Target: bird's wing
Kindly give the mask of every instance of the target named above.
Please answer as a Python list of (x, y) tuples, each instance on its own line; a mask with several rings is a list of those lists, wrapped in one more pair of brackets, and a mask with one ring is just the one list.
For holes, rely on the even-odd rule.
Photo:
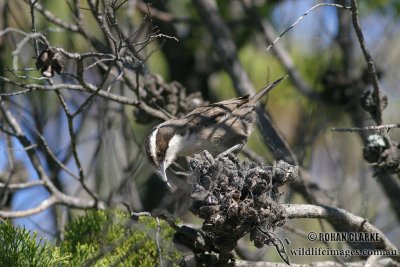
[(204, 124), (211, 123), (217, 123), (221, 121), (227, 114), (231, 112), (238, 107), (249, 101), (249, 95), (241, 97), (227, 100), (226, 100), (215, 103), (202, 107), (197, 108), (186, 115), (185, 118), (191, 123), (197, 124), (200, 123)]
[(222, 106), (216, 106), (213, 104), (211, 105), (210, 105), (198, 108), (187, 114), (184, 118), (188, 125), (188, 126), (193, 125), (202, 125), (215, 124), (217, 123), (226, 116), (226, 114), (231, 112), (229, 108), (225, 106), (221, 105)]
[(222, 105), (227, 106), (232, 110), (238, 106), (242, 105), (243, 104), (248, 102), (250, 98), (250, 95), (246, 95), (244, 96), (235, 98), (221, 101), (210, 105), (211, 106), (220, 106)]
[(185, 117), (198, 116), (199, 114), (203, 114), (204, 116), (208, 116), (213, 117), (214, 115), (213, 113), (231, 112), (239, 106), (240, 106), (249, 101), (249, 95), (231, 99), (218, 102), (201, 107), (197, 108), (186, 115)]

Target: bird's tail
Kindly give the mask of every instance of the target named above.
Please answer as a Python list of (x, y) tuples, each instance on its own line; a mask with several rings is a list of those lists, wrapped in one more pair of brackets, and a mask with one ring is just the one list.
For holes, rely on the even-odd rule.
[(263, 97), (279, 84), (282, 81), (288, 77), (290, 75), (285, 75), (287, 76), (282, 77), (270, 84), (265, 87), (260, 91), (254, 95), (254, 96), (250, 98), (249, 103), (250, 104), (254, 104), (254, 105)]

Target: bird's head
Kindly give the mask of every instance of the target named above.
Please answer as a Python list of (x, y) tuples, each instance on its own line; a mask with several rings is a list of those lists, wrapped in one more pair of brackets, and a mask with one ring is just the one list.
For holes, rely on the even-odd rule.
[(172, 191), (175, 188), (169, 182), (166, 174), (166, 170), (177, 157), (179, 150), (181, 136), (177, 135), (174, 127), (166, 123), (162, 123), (151, 130), (146, 141), (146, 152), (150, 162), (155, 166), (157, 173), (160, 177), (167, 185)]

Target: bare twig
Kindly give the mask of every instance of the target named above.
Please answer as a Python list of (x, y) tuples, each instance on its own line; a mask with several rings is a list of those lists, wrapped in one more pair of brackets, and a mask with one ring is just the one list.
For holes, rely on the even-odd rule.
[(1, 211), (0, 209), (0, 217), (3, 218), (14, 218), (25, 217), (39, 213), (43, 211), (57, 203), (57, 199), (55, 196), (51, 196), (43, 201), (37, 206), (33, 208), (27, 210), (21, 211)]
[[(63, 28), (73, 32), (77, 32), (79, 29), (79, 27), (75, 25), (71, 24), (69, 24), (58, 17), (54, 14), (52, 13), (48, 10), (44, 8), (41, 4), (37, 3), (36, 3), (33, 5), (31, 5), (30, 0), (24, 0), (25, 2), (29, 4), (42, 14), (47, 20)], [(37, 1), (38, 0), (34, 1), (37, 2)]]
[[(86, 89), (84, 86), (75, 84), (63, 84), (47, 85), (31, 84), (27, 84), (19, 82), (0, 76), (0, 81), (21, 87), (27, 89), (19, 91), (8, 93), (0, 93), (0, 97), (7, 97), (19, 95), (26, 94), (30, 92), (44, 90), (42, 91), (46, 91), (63, 90), (61, 89), (69, 90), (73, 90), (84, 91), (92, 93), (98, 89), (98, 88), (90, 84), (85, 84), (87, 85)], [(122, 104), (136, 106), (154, 117), (162, 120), (166, 120), (170, 118), (163, 112), (159, 110), (153, 108), (149, 106), (144, 102), (135, 100), (128, 97), (114, 94), (106, 91), (100, 90), (97, 94), (103, 98)], [(124, 80), (128, 82), (128, 80), (124, 74)]]
[[(0, 176), (0, 180), (5, 181), (4, 186), (1, 191), (0, 189), (0, 198), (1, 196), (0, 204), (0, 208), (1, 208), (6, 205), (10, 196), (8, 191), (11, 180), (15, 174), (15, 169), (14, 158), (15, 158), (12, 150), (7, 150), (7, 155), (8, 167), (9, 171), (6, 171), (1, 175), (5, 177)], [(8, 147), (12, 146), (11, 140), (9, 134), (6, 139), (7, 145)], [(21, 174), (16, 174), (19, 175)]]
[(0, 31), (0, 36), (4, 35), (8, 33), (12, 33), (13, 32), (18, 33), (25, 36), (34, 35), (32, 36), (37, 36), (37, 33), (33, 33), (33, 35), (31, 32), (31, 34), (21, 30), (17, 28), (12, 27), (9, 27), (5, 28), (6, 29)]
[[(12, 114), (5, 106), (2, 97), (0, 97), (0, 109), (2, 113), (4, 118), (10, 127), (17, 138), (24, 147), (30, 147), (31, 143), (24, 133)], [(40, 162), (40, 160), (34, 150), (30, 149), (26, 151), (31, 160), (32, 164), (36, 170), (39, 176), (43, 181), (45, 186), (51, 191), (54, 192), (58, 191), (47, 175), (43, 167)]]
[(338, 4), (322, 3), (315, 5), (308, 10), (301, 16), (289, 27), (284, 31), (273, 41), (267, 46), (266, 51), (268, 52), (275, 43), (279, 41), (280, 38), (293, 28), (307, 15), (314, 10), (320, 7), (324, 7), (324, 6), (340, 8), (350, 10), (350, 7), (346, 7)]
[(40, 39), (47, 43), (46, 38), (40, 33), (31, 33), (33, 34), (28, 34), (20, 41), (18, 43), (15, 50), (12, 52), (13, 58), (13, 67), (14, 69), (18, 69), (18, 57), (23, 48), (28, 42), (31, 38), (32, 39), (36, 40), (38, 38), (42, 38)]
[[(38, 0), (30, 0), (30, 8), (31, 20), (32, 32), (35, 34), (37, 32), (36, 28), (36, 24), (34, 10), (34, 5), (36, 4)], [(36, 56), (40, 55), (39, 54), (39, 50), (38, 43), (36, 38), (34, 38), (34, 45)]]
[(171, 15), (171, 14), (164, 11), (159, 10), (151, 6), (151, 5), (140, 0), (141, 1), (137, 1), (137, 6), (140, 10), (142, 12), (146, 14), (148, 14), (152, 17), (156, 18), (161, 21), (174, 23), (177, 22), (188, 22), (192, 19), (189, 17), (178, 17)]
[(172, 228), (176, 230), (177, 230), (181, 228), (177, 225), (175, 223), (171, 218), (165, 215), (161, 214), (153, 214), (150, 212), (142, 211), (144, 212), (134, 212), (131, 208), (129, 204), (125, 202), (122, 202), (122, 203), (127, 209), (133, 220), (134, 218), (136, 221), (139, 217), (143, 216), (148, 217), (159, 218), (165, 220)]
[(0, 181), (0, 188), (7, 188), (13, 190), (24, 189), (36, 186), (43, 186), (44, 184), (45, 183), (41, 180), (35, 180), (37, 181), (33, 181), (24, 183), (9, 184), (1, 183)]
[(156, 240), (157, 250), (159, 257), (159, 264), (160, 266), (164, 266), (163, 263), (162, 253), (160, 243), (160, 233), (161, 229), (160, 220), (157, 216), (156, 218), (157, 226), (156, 236)]
[(363, 33), (360, 24), (358, 15), (357, 0), (351, 0), (351, 9), (353, 25), (362, 51), (367, 65), (369, 74), (372, 81), (373, 89), (374, 89), (372, 95), (375, 103), (375, 107), (374, 112), (370, 115), (373, 115), (374, 120), (377, 125), (381, 125), (383, 121), (382, 120), (382, 110), (383, 110), (381, 98), (381, 92), (374, 62), (371, 55), (368, 50), (365, 44)]
[[(97, 200), (90, 200), (69, 196), (59, 191), (48, 176), (41, 162), (36, 150), (32, 149), (27, 149), (26, 152), (33, 166), (44, 186), (50, 192), (51, 196), (37, 207), (24, 211), (0, 211), (0, 217), (14, 218), (27, 216), (38, 213), (56, 204), (63, 204), (72, 207), (84, 209), (87, 208), (97, 208), (104, 209), (106, 205), (102, 202)], [(4, 119), (7, 123), (22, 146), (26, 148), (32, 145), (30, 141), (24, 133), (17, 121), (9, 110), (5, 106), (4, 101), (0, 95), (0, 110)]]
[(95, 193), (89, 188), (88, 187), (85, 182), (85, 177), (83, 169), (77, 150), (77, 142), (73, 124), (73, 117), (69, 110), (68, 106), (63, 97), (61, 93), (57, 90), (55, 91), (58, 97), (66, 115), (68, 123), (68, 128), (70, 136), (72, 153), (79, 173), (79, 180), (82, 186), (89, 195), (98, 203), (98, 199)]
[[(32, 145), (28, 147), (20, 148), (10, 147), (8, 146), (4, 148), (0, 148), (0, 152), (1, 150), (12, 151), (25, 151), (30, 149), (34, 149), (38, 147), (38, 145), (36, 144), (32, 144)], [(0, 126), (0, 130), (7, 134), (7, 135), (11, 136), (15, 136), (14, 134), (5, 130)]]
[(345, 128), (334, 128), (330, 129), (333, 131), (340, 132), (359, 132), (363, 131), (380, 130), (389, 130), (395, 128), (400, 128), (400, 124), (388, 124), (388, 125), (370, 126), (363, 127), (361, 128), (357, 127)]
[(92, 102), (95, 96), (98, 95), (99, 92), (103, 87), (112, 68), (114, 62), (112, 62), (109, 66), (107, 70), (101, 83), (96, 90), (93, 91), (90, 95), (79, 107), (75, 112), (71, 114), (71, 118), (73, 118), (75, 117), (87, 108)]
[[(36, 129), (34, 127), (33, 130), (39, 138), (41, 141), (44, 147), (46, 152), (55, 163), (62, 169), (72, 177), (76, 179), (77, 180), (79, 180), (79, 177), (71, 171), (68, 168), (68, 167), (63, 164), (56, 156), (50, 148), (46, 141), (45, 137)], [(25, 117), (23, 117), (25, 120), (29, 122)]]
[(380, 230), (371, 224), (365, 219), (357, 216), (343, 209), (330, 207), (326, 206), (322, 206), (303, 204), (289, 204), (285, 206), (288, 213), (288, 219), (311, 218), (318, 218), (325, 219), (328, 221), (335, 221), (336, 223), (340, 223), (347, 227), (347, 231), (365, 232), (374, 233), (378, 233), (380, 238), (379, 242), (375, 242), (374, 244), (376, 248), (390, 250), (398, 250), (385, 236)]
[[(69, 90), (73, 90), (84, 91), (92, 93), (98, 89), (94, 86), (87, 83), (88, 87), (86, 89), (84, 86), (76, 84), (59, 84), (47, 85), (31, 84), (27, 84), (19, 82), (0, 76), (0, 81), (21, 87), (26, 89), (24, 90), (15, 92), (7, 93), (1, 93), (0, 96), (5, 97), (14, 96), (24, 94), (35, 91), (41, 91), (39, 90), (47, 91), (62, 90), (62, 89)], [(136, 100), (123, 96), (118, 95), (104, 91), (98, 91), (98, 95), (109, 100), (117, 102), (121, 104), (137, 106), (135, 105), (141, 105), (141, 103)]]

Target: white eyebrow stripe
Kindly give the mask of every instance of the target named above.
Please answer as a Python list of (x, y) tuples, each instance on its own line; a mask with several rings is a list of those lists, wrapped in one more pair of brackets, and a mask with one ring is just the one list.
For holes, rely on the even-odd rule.
[(150, 135), (149, 139), (150, 143), (150, 152), (151, 156), (153, 159), (154, 163), (158, 164), (157, 157), (157, 155), (156, 150), (157, 152), (156, 146), (156, 142), (157, 138), (156, 137), (159, 129), (161, 125), (162, 124), (158, 125)]

